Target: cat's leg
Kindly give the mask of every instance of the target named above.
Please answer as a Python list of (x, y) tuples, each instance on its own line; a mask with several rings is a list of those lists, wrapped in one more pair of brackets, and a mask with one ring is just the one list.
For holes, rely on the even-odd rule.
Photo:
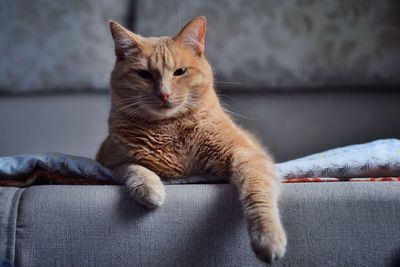
[(274, 163), (264, 151), (252, 148), (236, 148), (232, 157), (232, 182), (238, 189), (241, 201), (247, 221), (248, 229), (250, 236), (253, 250), (260, 259), (267, 262), (271, 262), (282, 257), (285, 253), (287, 241), (285, 232), (281, 223), (277, 203), (280, 186), (280, 181), (275, 169)]
[(134, 164), (125, 164), (118, 167), (114, 170), (117, 177), (126, 184), (130, 193), (135, 200), (141, 204), (150, 208), (155, 208), (160, 206), (163, 204), (165, 197), (165, 188), (158, 175), (152, 171), (140, 165)]

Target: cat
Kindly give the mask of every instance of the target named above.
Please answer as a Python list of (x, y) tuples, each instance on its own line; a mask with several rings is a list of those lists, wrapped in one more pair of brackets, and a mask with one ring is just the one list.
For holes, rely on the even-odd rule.
[(252, 247), (259, 259), (268, 262), (281, 258), (285, 254), (287, 240), (280, 219), (277, 203), (280, 187), (280, 182), (271, 157), (256, 139), (237, 125), (233, 121), (224, 111), (214, 90), (212, 70), (204, 55), (206, 26), (206, 17), (196, 17), (185, 25), (175, 37), (145, 38), (126, 29), (116, 22), (110, 20), (110, 27), (115, 46), (116, 63), (111, 75), (111, 108), (109, 118), (109, 134), (102, 144), (96, 157), (98, 162), (114, 170), (116, 176), (126, 184), (130, 193), (135, 200), (145, 206), (152, 208), (161, 206), (165, 198), (164, 186), (160, 178), (167, 179), (209, 173), (222, 177), (230, 177), (230, 181), (237, 187), (246, 219)]

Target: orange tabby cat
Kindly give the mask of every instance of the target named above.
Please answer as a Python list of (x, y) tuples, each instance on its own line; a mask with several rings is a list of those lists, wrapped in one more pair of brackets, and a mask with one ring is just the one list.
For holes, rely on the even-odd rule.
[(204, 55), (204, 46), (206, 27), (205, 17), (197, 17), (191, 21), (174, 37), (146, 38), (131, 32), (111, 20), (110, 27), (115, 44), (116, 62), (111, 78), (112, 94), (112, 106), (109, 119), (109, 135), (103, 143), (97, 155), (97, 160), (102, 164), (115, 170), (116, 176), (126, 183), (132, 196), (140, 203), (151, 208), (160, 206), (165, 198), (164, 186), (160, 178), (169, 179), (207, 173), (231, 178), (232, 183), (237, 187), (246, 217), (253, 250), (260, 259), (268, 262), (283, 256), (285, 252), (286, 236), (280, 220), (277, 204), (280, 182), (270, 155), (265, 151), (257, 140), (234, 123), (221, 107), (213, 87), (213, 77), (211, 68)]

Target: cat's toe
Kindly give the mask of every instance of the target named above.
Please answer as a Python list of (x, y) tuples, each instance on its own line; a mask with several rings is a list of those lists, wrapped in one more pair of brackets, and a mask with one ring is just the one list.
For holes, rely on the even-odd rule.
[(134, 183), (127, 182), (128, 188), (133, 198), (139, 203), (151, 209), (159, 207), (164, 203), (165, 197), (165, 190), (164, 186), (160, 180), (155, 179), (153, 180), (147, 180), (147, 182), (137, 185), (133, 186)]
[(164, 187), (159, 187), (161, 188), (152, 188), (142, 189), (142, 191), (146, 191), (138, 195), (134, 196), (137, 201), (141, 204), (147, 207), (152, 209), (160, 207), (164, 202), (165, 198), (165, 194)]
[(163, 187), (157, 188), (150, 188), (144, 185), (143, 185), (130, 191), (134, 199), (141, 204), (149, 208), (155, 208), (160, 207), (163, 203), (165, 199), (165, 191)]
[(251, 243), (253, 250), (259, 259), (265, 262), (270, 263), (283, 257), (286, 251), (286, 247), (287, 241), (286, 235), (282, 227), (281, 226), (277, 227), (274, 227), (262, 230), (256, 229), (250, 230)]

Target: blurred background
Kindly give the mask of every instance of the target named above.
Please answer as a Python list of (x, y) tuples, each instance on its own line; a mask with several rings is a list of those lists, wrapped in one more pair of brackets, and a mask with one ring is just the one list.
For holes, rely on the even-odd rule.
[(283, 0), (279, 1), (255, 0), (186, 0), (157, 1), (153, 0), (77, 0), (63, 1), (37, 0), (0, 0), (0, 156), (51, 151), (93, 157), (107, 133), (107, 119), (109, 107), (109, 76), (114, 64), (113, 42), (108, 27), (108, 19), (114, 19), (137, 33), (146, 36), (174, 35), (190, 19), (199, 15), (207, 16), (206, 55), (214, 69), (216, 90), (234, 119), (260, 137), (278, 161), (284, 161), (335, 147), (379, 139), (400, 137), (400, 0)]

